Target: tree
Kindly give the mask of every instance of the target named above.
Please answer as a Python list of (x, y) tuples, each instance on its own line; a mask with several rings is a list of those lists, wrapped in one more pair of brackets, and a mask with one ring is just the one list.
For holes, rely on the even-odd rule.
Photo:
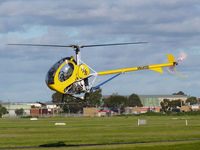
[(173, 110), (178, 108), (176, 107), (180, 107), (184, 104), (183, 103), (181, 99), (175, 100), (171, 100), (171, 101), (168, 99), (164, 99), (160, 104), (162, 108), (163, 111), (165, 112), (169, 111), (173, 111)]
[(60, 103), (62, 101), (63, 95), (63, 94), (56, 92), (54, 94), (53, 92), (52, 98), (52, 102), (55, 103)]
[(174, 93), (171, 95), (187, 95), (182, 91), (178, 91), (180, 92)]
[(170, 100), (168, 99), (164, 99), (160, 104), (162, 108), (162, 111), (166, 112), (169, 111), (170, 105)]
[(96, 91), (85, 94), (85, 97), (84, 97), (87, 104), (87, 105), (93, 107), (102, 105), (101, 104), (102, 95), (102, 91), (103, 90), (100, 89), (96, 90)]
[(3, 115), (8, 113), (7, 109), (0, 104), (0, 119), (2, 116)]
[(128, 98), (126, 102), (126, 106), (132, 107), (139, 106), (137, 107), (142, 107), (143, 106), (139, 97), (137, 94), (131, 94)]
[(191, 105), (197, 104), (198, 102), (197, 98), (195, 97), (189, 97), (188, 99), (187, 97), (186, 103), (189, 103)]
[(104, 106), (111, 108), (113, 110), (118, 110), (119, 113), (125, 109), (123, 108), (127, 105), (125, 105), (127, 102), (127, 97), (118, 95), (111, 95), (111, 96), (105, 99), (104, 100)]
[(62, 109), (64, 113), (77, 113), (82, 111), (84, 106), (86, 106), (86, 101), (81, 99), (76, 98), (72, 96), (64, 94), (64, 95), (60, 93), (57, 92), (53, 94), (52, 97), (52, 102), (60, 106)]
[(182, 102), (179, 98), (179, 100), (174, 100), (170, 101), (170, 107), (171, 109), (175, 108), (180, 107), (182, 106)]
[(17, 116), (22, 116), (24, 113), (24, 109), (22, 108), (18, 109), (17, 110), (16, 108), (15, 113)]
[(85, 107), (86, 103), (84, 99), (78, 99), (74, 97), (68, 95), (64, 95), (63, 104), (61, 104), (61, 108), (63, 108), (63, 112), (70, 113), (78, 113), (83, 111), (83, 107)]

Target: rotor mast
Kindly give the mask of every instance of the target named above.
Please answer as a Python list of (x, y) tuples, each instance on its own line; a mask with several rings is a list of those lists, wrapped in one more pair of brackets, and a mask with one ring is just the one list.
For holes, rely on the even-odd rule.
[(80, 47), (77, 45), (72, 45), (72, 48), (74, 49), (76, 56), (76, 60), (78, 66), (80, 63)]

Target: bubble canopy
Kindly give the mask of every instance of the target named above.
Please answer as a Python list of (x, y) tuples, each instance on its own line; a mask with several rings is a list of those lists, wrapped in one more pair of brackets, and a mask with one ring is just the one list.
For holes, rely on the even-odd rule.
[(46, 84), (54, 84), (54, 79), (56, 72), (60, 66), (64, 63), (65, 63), (60, 70), (60, 72), (58, 74), (58, 78), (60, 82), (63, 82), (70, 78), (74, 70), (74, 65), (67, 60), (71, 60), (69, 59), (71, 58), (67, 57), (65, 58), (64, 58), (60, 60), (51, 67), (48, 72), (46, 76)]

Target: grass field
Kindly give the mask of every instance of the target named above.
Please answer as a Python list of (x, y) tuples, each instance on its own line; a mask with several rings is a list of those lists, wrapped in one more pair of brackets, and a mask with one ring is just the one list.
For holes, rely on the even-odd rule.
[[(81, 149), (106, 149), (110, 150), (117, 149), (119, 150), (124, 149), (132, 150), (133, 149), (138, 149), (142, 150), (145, 149), (160, 150), (158, 149), (167, 150), (200, 149), (200, 116), (139, 116), (141, 117), (132, 116), (130, 117), (123, 117), (83, 118), (40, 118), (36, 121), (30, 121), (30, 119), (10, 119), (6, 118), (0, 119), (0, 149), (27, 149), (31, 150), (35, 149), (46, 150)], [(137, 126), (137, 118), (146, 119), (147, 121), (147, 125)], [(55, 126), (55, 122), (65, 122), (67, 126)], [(185, 119), (188, 119), (188, 126), (185, 125)]]

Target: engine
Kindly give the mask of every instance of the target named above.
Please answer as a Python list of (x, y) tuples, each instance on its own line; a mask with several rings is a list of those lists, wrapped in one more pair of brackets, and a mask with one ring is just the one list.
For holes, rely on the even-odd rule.
[(74, 83), (66, 88), (65, 89), (65, 94), (77, 94), (86, 93), (84, 92), (88, 91), (89, 87), (88, 79), (82, 79), (84, 80), (80, 80)]

